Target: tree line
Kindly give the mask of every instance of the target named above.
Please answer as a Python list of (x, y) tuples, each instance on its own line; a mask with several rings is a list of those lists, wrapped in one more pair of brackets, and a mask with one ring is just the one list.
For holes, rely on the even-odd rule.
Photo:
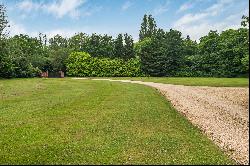
[(158, 27), (152, 15), (144, 15), (141, 25), (138, 42), (134, 42), (132, 36), (126, 33), (120, 34), (115, 38), (106, 34), (102, 35), (94, 33), (90, 35), (83, 33), (78, 33), (68, 39), (59, 35), (49, 38), (44, 34), (40, 33), (37, 37), (32, 37), (22, 34), (10, 37), (6, 31), (8, 24), (5, 7), (0, 4), (0, 77), (4, 78), (25, 77), (34, 77), (39, 75), (43, 71), (57, 71), (61, 70), (70, 76), (178, 76), (235, 77), (248, 76), (249, 72), (249, 28), (249, 17), (245, 16), (242, 17), (241, 28), (235, 30), (231, 29), (226, 30), (221, 33), (215, 31), (211, 31), (205, 36), (201, 37), (199, 43), (190, 39), (190, 37), (183, 38), (181, 32), (173, 29), (166, 31)]
[(217, 31), (211, 31), (205, 36), (201, 37), (199, 44), (195, 41), (191, 40), (189, 36), (184, 39), (183, 40), (181, 32), (171, 29), (167, 32), (162, 29), (158, 28), (154, 20), (151, 15), (144, 15), (143, 22), (141, 25), (140, 35), (140, 41), (135, 44), (136, 52), (139, 56), (141, 60), (142, 68), (145, 74), (152, 76), (196, 76), (231, 77), (247, 76), (249, 73), (249, 28), (248, 30), (249, 17), (245, 16), (242, 17), (242, 27), (236, 30), (230, 29), (226, 30), (219, 34)]

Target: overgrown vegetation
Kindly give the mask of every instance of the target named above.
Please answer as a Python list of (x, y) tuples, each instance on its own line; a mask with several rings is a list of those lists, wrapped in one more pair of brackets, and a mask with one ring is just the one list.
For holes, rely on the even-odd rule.
[[(22, 34), (11, 37), (9, 37), (5, 30), (8, 24), (5, 8), (2, 4), (0, 7), (0, 77), (8, 78), (17, 77), (33, 77), (38, 75), (42, 71), (57, 71), (61, 70), (70, 76), (168, 76), (207, 77), (246, 77), (249, 73), (249, 35), (249, 16), (242, 16), (241, 28), (235, 30), (231, 29), (226, 30), (219, 34), (217, 31), (210, 31), (207, 35), (200, 38), (199, 42), (191, 40), (189, 36), (184, 39), (179, 31), (171, 29), (168, 31), (158, 28), (152, 15), (144, 15), (139, 34), (139, 41), (134, 43), (133, 38), (127, 34), (119, 34), (115, 39), (111, 36), (105, 35), (79, 33), (70, 38), (65, 38), (59, 35), (57, 35), (52, 38), (48, 39), (45, 34), (41, 34), (37, 37), (31, 37)], [(89, 70), (89, 67), (76, 62), (74, 68), (72, 65), (73, 60), (71, 55), (69, 62), (67, 59), (70, 54), (75, 52), (84, 52), (90, 55), (92, 61), (98, 64), (99, 68), (92, 68), (91, 71), (83, 71), (84, 68)], [(140, 73), (138, 67), (138, 66), (140, 66)], [(66, 64), (68, 62), (72, 64)], [(133, 67), (127, 67), (132, 65)]]

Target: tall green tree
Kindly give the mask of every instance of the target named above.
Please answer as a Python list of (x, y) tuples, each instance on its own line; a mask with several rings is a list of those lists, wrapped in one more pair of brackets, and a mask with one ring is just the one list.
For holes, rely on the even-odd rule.
[(107, 57), (112, 58), (114, 54), (114, 41), (112, 37), (113, 36), (109, 36), (106, 34), (102, 36), (101, 39), (100, 45), (99, 47), (100, 49), (100, 53), (99, 54), (103, 57)]
[(245, 28), (240, 28), (236, 30), (231, 29), (224, 31), (220, 34), (215, 31), (210, 31), (208, 35), (201, 38), (199, 45), (199, 52), (200, 56), (198, 60), (199, 67), (198, 65), (196, 69), (202, 72), (202, 76), (206, 76), (229, 77), (234, 77), (244, 75), (248, 72), (244, 66), (244, 60), (246, 61), (245, 57), (249, 54), (248, 39), (247, 40), (248, 30)]
[(145, 38), (142, 42), (143, 44), (141, 48), (140, 49), (140, 56), (142, 65), (142, 69), (145, 73), (145, 74), (153, 76), (173, 76), (177, 74), (179, 70), (179, 68), (182, 64), (183, 52), (183, 41), (181, 37), (181, 33), (179, 31), (173, 30), (172, 29), (168, 32), (163, 31), (162, 29), (158, 29), (156, 33), (153, 37), (149, 38)]
[(6, 13), (6, 9), (4, 5), (2, 4), (0, 4), (0, 38), (3, 37), (4, 33), (5, 34), (4, 30), (7, 26), (8, 28), (8, 22)]
[(134, 46), (133, 40), (132, 36), (131, 36), (126, 33), (124, 35), (124, 44), (125, 42), (124, 47), (124, 54), (123, 59), (128, 59), (133, 58), (135, 57)]
[(243, 69), (244, 68), (247, 74), (249, 74), (249, 46), (248, 48), (249, 44), (249, 16), (242, 15), (244, 16), (242, 16), (242, 20), (241, 24), (245, 29), (246, 31), (247, 29), (247, 39), (245, 44), (244, 42), (244, 46), (247, 46), (244, 48), (247, 48), (245, 52), (245, 54), (243, 58), (242, 57), (241, 61), (243, 65)]
[(50, 47), (52, 49), (67, 48), (68, 46), (68, 40), (65, 38), (64, 38), (58, 34), (53, 37), (49, 39)]
[[(79, 49), (80, 41), (76, 42), (77, 40), (70, 40), (63, 37), (59, 35), (55, 35), (53, 38), (49, 39), (49, 44), (50, 42), (49, 49), (49, 56), (47, 60), (46, 66), (46, 70), (55, 72), (60, 71), (60, 70), (66, 72), (65, 61), (66, 60), (72, 49), (72, 50), (77, 49), (75, 50)], [(70, 47), (71, 45), (73, 47), (71, 48)], [(76, 38), (78, 39), (78, 35)], [(74, 41), (74, 43), (72, 42)], [(75, 44), (77, 45), (74, 45)]]
[(123, 37), (123, 35), (122, 34), (118, 34), (118, 35), (114, 42), (114, 51), (115, 49), (114, 53), (114, 57), (121, 58), (123, 57), (124, 53)]
[(146, 13), (143, 18), (143, 20), (141, 24), (141, 28), (139, 34), (139, 39), (140, 41), (147, 37), (151, 37), (155, 34), (157, 30), (157, 26), (155, 21), (153, 17), (152, 16), (152, 15), (147, 16)]
[(68, 44), (71, 50), (72, 49), (74, 51), (85, 51), (86, 49), (87, 38), (88, 38), (87, 34), (81, 32), (81, 33), (76, 34), (73, 36), (68, 40)]
[(148, 24), (148, 19), (146, 13), (143, 18), (143, 20), (141, 24), (141, 28), (139, 32), (139, 39), (140, 41), (144, 39), (146, 36)]
[(183, 56), (182, 63), (180, 76), (195, 76), (195, 73), (194, 75), (196, 69), (194, 67), (196, 64), (196, 59), (198, 52), (198, 45), (196, 41), (191, 40), (189, 35), (187, 35), (186, 39), (183, 40), (183, 47), (184, 45), (183, 52)]
[(0, 77), (12, 77), (14, 72), (14, 65), (13, 65), (11, 57), (9, 55), (9, 45), (6, 32), (5, 30), (8, 26), (8, 22), (6, 13), (6, 9), (4, 5), (0, 4)]
[(148, 27), (146, 35), (146, 37), (150, 37), (154, 35), (156, 33), (157, 29), (156, 23), (153, 17), (151, 16), (153, 15), (149, 15), (148, 18)]
[(185, 56), (189, 56), (196, 55), (198, 51), (198, 45), (196, 41), (191, 40), (189, 35), (187, 35), (186, 39), (184, 41), (184, 54)]
[(43, 47), (43, 46), (42, 42), (41, 44), (38, 38), (29, 37), (28, 35), (24, 35), (20, 34), (22, 35), (15, 35), (15, 36), (8, 39), (9, 47), (9, 56), (11, 59), (12, 63), (14, 66), (14, 73), (13, 77), (31, 77), (36, 76), (39, 74), (40, 70), (44, 64), (45, 51)]

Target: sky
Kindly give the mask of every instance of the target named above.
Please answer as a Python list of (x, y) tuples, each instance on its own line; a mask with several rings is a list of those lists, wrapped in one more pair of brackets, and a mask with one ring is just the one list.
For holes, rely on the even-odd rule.
[(0, 3), (6, 7), (8, 19), (10, 27), (9, 30), (11, 36), (22, 33), (32, 36), (37, 36), (39, 32), (47, 34), (48, 37), (52, 37), (57, 34), (61, 35), (65, 37), (70, 37), (79, 32), (83, 32), (89, 34), (93, 33), (102, 34), (107, 34), (115, 36), (120, 33), (127, 33), (133, 36), (134, 40), (137, 41), (142, 20), (144, 14), (152, 14), (156, 22), (158, 27), (167, 31), (171, 28), (182, 32), (183, 37), (189, 36), (194, 40), (198, 41), (200, 37), (207, 35), (210, 30), (218, 30), (218, 32), (231, 28), (236, 29), (240, 27), (241, 18), (243, 14), (249, 15), (249, 0), (0, 0)]

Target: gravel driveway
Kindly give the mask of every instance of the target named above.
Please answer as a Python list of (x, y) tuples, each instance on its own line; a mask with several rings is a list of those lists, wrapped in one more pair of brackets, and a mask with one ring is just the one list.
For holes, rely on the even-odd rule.
[(146, 85), (157, 89), (171, 102), (173, 106), (195, 125), (199, 127), (202, 131), (220, 147), (234, 160), (241, 164), (249, 164), (249, 113), (248, 115), (249, 107), (249, 88), (216, 87), (194, 86), (173, 85), (167, 84), (147, 82), (124, 80), (95, 79), (94, 79), (92, 80), (104, 80), (135, 83)]

